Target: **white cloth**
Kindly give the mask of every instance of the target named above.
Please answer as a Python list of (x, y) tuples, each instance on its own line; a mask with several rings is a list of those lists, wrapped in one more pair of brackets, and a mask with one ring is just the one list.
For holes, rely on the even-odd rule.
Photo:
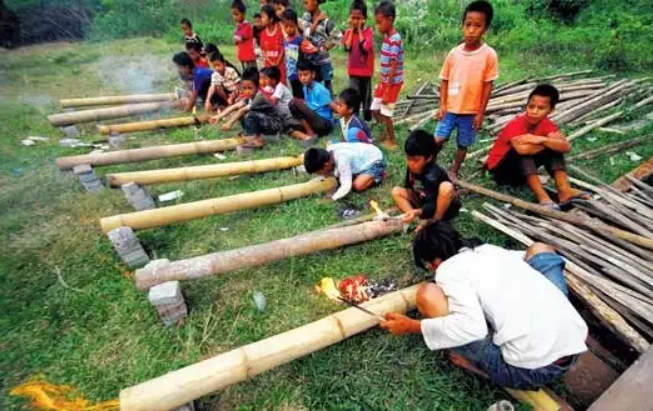
[(288, 119), (293, 118), (289, 108), (289, 104), (293, 97), (292, 92), (283, 83), (279, 82), (276, 86), (272, 95), (274, 97), (278, 100), (276, 104), (277, 108), (284, 118)]
[(500, 347), (503, 358), (508, 364), (522, 368), (533, 369), (549, 365), (563, 357), (587, 351), (585, 343), (588, 331), (586, 324), (562, 292), (545, 277), (524, 261), (524, 252), (511, 251), (492, 245), (484, 245), (471, 250), (462, 252), (442, 263), (436, 271), (436, 281), (448, 298), (450, 315), (442, 317), (422, 320), (421, 327), (426, 344), (432, 350), (456, 347), (485, 338), (489, 332), (486, 320), (493, 332), (492, 339), (495, 345)]
[(340, 185), (337, 191), (333, 194), (332, 199), (336, 201), (346, 196), (351, 190), (352, 186), (353, 176), (357, 175), (368, 169), (377, 162), (383, 160), (383, 154), (378, 147), (371, 144), (361, 143), (337, 143), (329, 146), (326, 150), (333, 154), (335, 165), (335, 175), (339, 180)]

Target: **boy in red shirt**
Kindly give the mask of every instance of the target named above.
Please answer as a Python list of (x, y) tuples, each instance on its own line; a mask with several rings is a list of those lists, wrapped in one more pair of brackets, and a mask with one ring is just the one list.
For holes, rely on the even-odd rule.
[(237, 48), (238, 59), (242, 65), (243, 71), (251, 67), (257, 69), (256, 57), (254, 43), (254, 31), (252, 25), (245, 19), (246, 7), (242, 0), (234, 0), (232, 4), (232, 18), (237, 23), (237, 27), (233, 37), (234, 43)]
[(507, 124), (498, 136), (491, 149), (485, 166), (490, 172), (498, 185), (520, 186), (526, 183), (535, 195), (539, 203), (555, 209), (559, 209), (544, 189), (538, 174), (538, 167), (543, 165), (555, 181), (560, 205), (566, 205), (575, 199), (588, 199), (588, 194), (570, 187), (565, 167), (564, 154), (570, 151), (571, 145), (548, 116), (554, 109), (559, 99), (559, 92), (555, 87), (545, 84), (536, 87), (529, 96), (526, 112), (517, 116)]
[(350, 28), (346, 30), (343, 39), (343, 46), (348, 55), (347, 67), (349, 76), (349, 87), (358, 91), (361, 98), (364, 119), (367, 121), (372, 121), (371, 110), (372, 97), (371, 82), (374, 71), (375, 56), (374, 55), (373, 32), (372, 27), (365, 27), (365, 23), (367, 18), (367, 6), (363, 0), (354, 0), (350, 8), (349, 21)]

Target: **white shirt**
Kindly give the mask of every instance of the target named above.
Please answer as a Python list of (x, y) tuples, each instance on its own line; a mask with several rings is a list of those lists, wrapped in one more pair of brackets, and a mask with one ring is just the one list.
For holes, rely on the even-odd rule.
[(223, 75), (216, 71), (213, 72), (211, 79), (213, 85), (218, 86), (223, 86), (227, 91), (232, 92), (236, 91), (240, 82), (240, 78), (237, 72), (234, 68), (226, 66), (224, 75)]
[(292, 92), (283, 83), (279, 82), (276, 86), (272, 95), (274, 97), (278, 100), (276, 105), (279, 111), (283, 117), (288, 119), (293, 118), (289, 108), (289, 104), (293, 97)]
[(327, 147), (327, 151), (332, 152), (335, 162), (335, 175), (339, 180), (340, 185), (337, 191), (333, 194), (332, 199), (336, 201), (344, 197), (351, 191), (353, 176), (360, 174), (368, 169), (377, 162), (383, 160), (383, 154), (378, 147), (371, 144), (361, 143), (336, 143)]
[(484, 245), (471, 250), (462, 252), (442, 263), (436, 271), (436, 281), (448, 298), (450, 315), (442, 317), (422, 320), (421, 327), (426, 344), (432, 350), (461, 346), (485, 338), (488, 334), (487, 322), (493, 331), (492, 340), (501, 350), (503, 358), (510, 365), (530, 369), (546, 366), (563, 357), (587, 351), (585, 343), (588, 331), (586, 324), (562, 292), (540, 273), (529, 266), (524, 260), (524, 252), (506, 250), (492, 245)]

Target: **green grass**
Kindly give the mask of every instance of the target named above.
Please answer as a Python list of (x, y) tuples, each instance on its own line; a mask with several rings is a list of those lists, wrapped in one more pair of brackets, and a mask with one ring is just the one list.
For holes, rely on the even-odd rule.
[[(57, 157), (81, 152), (77, 149), (63, 149), (56, 144), (61, 133), (50, 126), (44, 116), (57, 110), (58, 98), (105, 95), (148, 84), (155, 91), (169, 91), (178, 81), (168, 58), (179, 46), (152, 39), (136, 39), (106, 43), (41, 45), (0, 54), (0, 228), (1, 330), (2, 410), (29, 409), (24, 400), (6, 395), (9, 389), (38, 374), (54, 384), (71, 384), (90, 400), (116, 399), (119, 390), (203, 359), (311, 322), (342, 308), (313, 294), (313, 286), (322, 276), (343, 277), (364, 272), (374, 279), (395, 278), (404, 286), (422, 280), (423, 274), (412, 267), (409, 236), (396, 236), (342, 249), (289, 260), (183, 284), (191, 314), (183, 326), (164, 329), (144, 293), (136, 290), (130, 273), (120, 262), (98, 224), (99, 217), (131, 211), (119, 190), (107, 190), (99, 196), (88, 195), (70, 173), (59, 172), (54, 163)], [(419, 337), (396, 338), (376, 329), (200, 400), (203, 409), (263, 410), (482, 410), (507, 394), (450, 366), (442, 354), (429, 352)], [(313, 197), (273, 206), (202, 219), (137, 234), (152, 256), (175, 260), (291, 236), (336, 223), (338, 205)], [(154, 186), (155, 195), (179, 188), (185, 192), (183, 202), (258, 190), (307, 180), (288, 171), (261, 175)], [(505, 81), (535, 74), (543, 75), (583, 67), (555, 65), (543, 55), (501, 55), (502, 76)], [(381, 187), (347, 198), (347, 203), (364, 208), (371, 198), (378, 200), (384, 208), (391, 205), (389, 190), (404, 179), (402, 152), (389, 152), (390, 180)], [(220, 137), (219, 133), (205, 128), (197, 133), (187, 129), (132, 135), (128, 146), (136, 147)], [(408, 91), (414, 90), (422, 80), (433, 79), (446, 50), (407, 56)], [(96, 169), (100, 175), (121, 171), (216, 163), (212, 156), (187, 157)], [(609, 182), (635, 166), (623, 153), (582, 165)], [(462, 214), (457, 223), (462, 232), (496, 244), (515, 246), (513, 242)], [(296, 143), (286, 140), (257, 154), (259, 158), (301, 153)], [(581, 137), (574, 145), (574, 153), (624, 138), (595, 132), (596, 143)], [(336, 54), (336, 90), (345, 86), (343, 55)], [(51, 136), (49, 142), (23, 148), (19, 141), (29, 135)], [(259, 289), (267, 296), (267, 310), (258, 312), (251, 297)], [(477, 208), (485, 199), (470, 195), (463, 200), (467, 209)], [(156, 78), (138, 78), (139, 67), (154, 67)], [(653, 145), (631, 149), (646, 158), (653, 156)], [(91, 125), (81, 127), (88, 141), (96, 136)], [(62, 286), (57, 273), (71, 286), (79, 292)], [(404, 141), (406, 128), (398, 128), (399, 140)], [(450, 162), (452, 147), (447, 148), (444, 162)], [(224, 49), (232, 59), (233, 49)], [(238, 161), (232, 153), (227, 161)]]

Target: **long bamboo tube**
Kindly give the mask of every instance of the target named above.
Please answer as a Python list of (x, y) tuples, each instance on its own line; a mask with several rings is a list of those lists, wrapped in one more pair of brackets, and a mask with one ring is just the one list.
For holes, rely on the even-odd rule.
[(165, 169), (130, 172), (112, 174), (108, 175), (108, 181), (110, 186), (116, 187), (130, 182), (134, 182), (143, 185), (150, 185), (181, 181), (197, 180), (245, 174), (263, 173), (268, 171), (288, 169), (303, 164), (303, 156), (285, 157), (210, 165)]
[(106, 233), (121, 226), (126, 226), (136, 230), (160, 227), (176, 223), (200, 218), (253, 208), (265, 205), (275, 204), (298, 198), (308, 196), (315, 193), (327, 191), (337, 186), (335, 178), (317, 179), (304, 183), (279, 187), (265, 190), (205, 200), (150, 210), (141, 211), (108, 217), (100, 219), (102, 230)]
[(161, 128), (169, 128), (189, 126), (206, 123), (210, 120), (210, 115), (206, 114), (201, 114), (203, 115), (163, 119), (120, 124), (108, 125), (101, 125), (97, 127), (99, 132), (104, 135), (129, 133), (133, 132), (155, 130)]
[(401, 232), (404, 224), (399, 220), (394, 220), (384, 221), (374, 221), (352, 226), (326, 230), (314, 231), (293, 237), (262, 244), (224, 251), (161, 265), (155, 264), (149, 264), (135, 273), (136, 286), (142, 290), (146, 290), (156, 285), (173, 280), (186, 280), (221, 274), (245, 268), (259, 266), (270, 262), (359, 243)]
[[(238, 348), (126, 389), (120, 391), (120, 411), (167, 411), (211, 393), (249, 379), (257, 375), (337, 343), (375, 326), (380, 322), (377, 318), (354, 308), (349, 308), (298, 328)], [(374, 313), (381, 315), (391, 312), (405, 313), (415, 308), (417, 285), (384, 295), (361, 305)]]
[(70, 108), (92, 106), (129, 104), (150, 102), (167, 101), (173, 101), (178, 99), (178, 95), (175, 93), (166, 93), (162, 94), (148, 94), (134, 95), (110, 96), (89, 98), (65, 99), (60, 100), (61, 107)]
[(175, 102), (153, 102), (104, 108), (79, 111), (67, 113), (59, 113), (48, 116), (49, 122), (54, 126), (64, 126), (81, 123), (100, 121), (104, 120), (131, 116), (158, 111), (167, 108), (174, 107)]
[(225, 139), (170, 145), (158, 146), (136, 149), (72, 156), (58, 158), (56, 162), (59, 169), (63, 171), (73, 169), (76, 165), (88, 164), (95, 167), (127, 163), (153, 160), (172, 157), (204, 154), (230, 150), (234, 150), (238, 145), (243, 144), (244, 140), (239, 138)]

